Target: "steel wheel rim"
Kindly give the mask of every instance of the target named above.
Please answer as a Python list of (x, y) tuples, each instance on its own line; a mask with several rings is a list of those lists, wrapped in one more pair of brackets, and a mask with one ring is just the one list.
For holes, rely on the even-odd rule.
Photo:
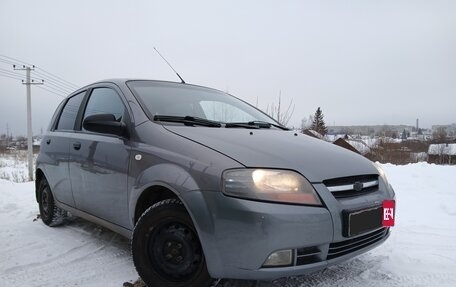
[(41, 203), (43, 214), (43, 215), (46, 219), (49, 215), (50, 203), (50, 194), (48, 188), (44, 188), (46, 189), (43, 189), (41, 199)]
[(203, 253), (196, 233), (192, 227), (180, 221), (169, 221), (160, 224), (152, 229), (147, 242), (147, 249), (148, 255), (154, 269), (159, 276), (167, 280), (175, 282), (185, 282), (201, 271), (204, 261)]

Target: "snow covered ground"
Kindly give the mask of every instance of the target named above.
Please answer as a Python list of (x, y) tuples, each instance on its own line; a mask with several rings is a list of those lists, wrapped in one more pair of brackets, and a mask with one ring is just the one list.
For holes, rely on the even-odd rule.
[[(28, 180), (28, 171), (26, 163), (27, 157), (26, 151), (17, 151), (13, 153), (3, 154), (0, 157), (0, 179), (6, 179), (10, 180), (14, 182), (24, 182)], [(37, 155), (34, 155), (34, 163), (35, 161)]]
[[(396, 224), (389, 240), (380, 247), (349, 261), (308, 276), (286, 278), (272, 282), (271, 286), (297, 287), (316, 286), (456, 286), (456, 166), (439, 166), (420, 163), (403, 166), (383, 165), (397, 194)], [(132, 282), (138, 277), (131, 260), (128, 240), (110, 231), (79, 219), (73, 219), (66, 225), (56, 228), (47, 227), (37, 218), (38, 210), (34, 197), (34, 183), (16, 183), (0, 179), (0, 286), (122, 286), (123, 282)], [(223, 286), (237, 286), (237, 283), (228, 283)]]

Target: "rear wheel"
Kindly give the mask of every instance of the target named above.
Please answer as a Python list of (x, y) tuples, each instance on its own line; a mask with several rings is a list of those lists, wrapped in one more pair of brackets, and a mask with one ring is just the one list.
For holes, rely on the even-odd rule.
[(207, 270), (205, 259), (201, 245), (192, 221), (181, 202), (176, 199), (168, 199), (157, 203), (145, 211), (138, 221), (133, 233), (132, 244), (132, 253), (135, 266), (140, 276), (149, 287), (159, 286), (178, 287), (206, 287), (211, 285), (212, 281)]
[(67, 216), (67, 212), (61, 209), (55, 205), (54, 198), (50, 189), (48, 182), (44, 178), (40, 180), (39, 189), (39, 204), (40, 216), (42, 220), (46, 225), (51, 226), (57, 226), (63, 223), (64, 220)]

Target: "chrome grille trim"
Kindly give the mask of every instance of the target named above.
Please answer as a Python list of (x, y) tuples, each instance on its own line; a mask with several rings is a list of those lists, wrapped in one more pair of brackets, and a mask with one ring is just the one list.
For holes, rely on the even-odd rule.
[[(330, 192), (337, 192), (344, 191), (355, 190), (355, 184), (350, 184), (346, 185), (332, 186), (327, 187)], [(376, 181), (372, 181), (361, 183), (362, 185), (362, 189), (368, 188), (371, 187), (376, 186), (379, 184), (378, 180), (374, 180)]]
[(323, 181), (323, 183), (336, 199), (340, 199), (353, 197), (365, 195), (369, 193), (378, 191), (380, 181), (379, 180), (379, 175), (375, 174), (369, 174), (365, 175), (360, 175), (344, 177), (328, 179)]

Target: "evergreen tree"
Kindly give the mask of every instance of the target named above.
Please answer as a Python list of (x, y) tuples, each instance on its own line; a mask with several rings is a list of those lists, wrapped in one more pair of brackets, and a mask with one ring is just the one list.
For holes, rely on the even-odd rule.
[(404, 129), (402, 133), (401, 138), (403, 140), (407, 140), (407, 133), (405, 129)]
[(324, 121), (324, 116), (320, 108), (319, 106), (315, 113), (311, 127), (311, 129), (316, 131), (322, 135), (325, 135), (328, 131)]

